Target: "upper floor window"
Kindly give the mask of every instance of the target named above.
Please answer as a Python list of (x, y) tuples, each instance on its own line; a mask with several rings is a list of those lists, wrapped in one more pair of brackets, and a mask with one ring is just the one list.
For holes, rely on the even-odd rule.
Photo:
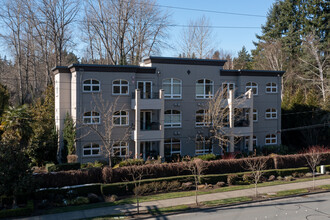
[(199, 99), (206, 99), (213, 98), (214, 90), (214, 82), (212, 80), (206, 79), (201, 79), (196, 82), (196, 98)]
[(181, 152), (181, 143), (179, 139), (173, 138), (168, 138), (170, 139), (165, 139), (164, 144), (165, 151), (167, 155), (178, 154), (182, 153)]
[(112, 86), (112, 91), (114, 95), (125, 95), (129, 94), (129, 85), (127, 80), (121, 79), (117, 79), (119, 80), (114, 80)]
[(113, 120), (114, 125), (123, 126), (128, 125), (128, 112), (124, 111), (117, 111), (114, 113)]
[(167, 110), (166, 112), (165, 110), (165, 115), (164, 126), (167, 127), (181, 127), (181, 112), (177, 110)]
[(250, 88), (252, 91), (253, 95), (258, 95), (258, 84), (254, 82), (250, 82), (246, 83), (246, 90), (247, 92)]
[(229, 91), (232, 90), (234, 91), (235, 89), (235, 83), (222, 83), (222, 89), (223, 93), (222, 91), (223, 97), (224, 99), (228, 99), (229, 97)]
[(100, 114), (98, 112), (92, 111), (90, 112), (85, 112), (83, 116), (83, 123), (86, 124), (99, 124), (100, 122)]
[(195, 123), (196, 127), (198, 127), (207, 126), (211, 124), (211, 122), (208, 122), (206, 117), (207, 111), (207, 110), (202, 109), (197, 111), (196, 112), (196, 119)]
[(100, 147), (99, 145), (94, 143), (89, 143), (91, 144), (88, 144), (84, 146), (83, 147), (83, 156), (99, 156), (100, 154)]
[(124, 157), (128, 155), (128, 143), (123, 141), (118, 142), (114, 143), (113, 148), (113, 152), (114, 156), (120, 157)]
[(182, 95), (182, 81), (178, 79), (172, 78), (168, 79), (164, 79), (163, 81), (164, 97), (167, 99), (181, 99)]
[(196, 155), (207, 154), (212, 153), (212, 144), (210, 139), (206, 137), (207, 138), (197, 138), (195, 145), (195, 153)]
[[(253, 109), (253, 122), (257, 122), (258, 120), (258, 113), (257, 109)], [(251, 109), (247, 109), (246, 114), (247, 119), (248, 119), (250, 110)]]
[(266, 135), (265, 141), (265, 145), (276, 145), (277, 143), (277, 136), (274, 134), (270, 134)]
[(266, 93), (277, 93), (277, 84), (275, 83), (267, 83), (266, 86)]
[(277, 110), (273, 108), (271, 109), (267, 109), (266, 111), (265, 118), (268, 119), (277, 119)]
[(87, 79), (89, 80), (84, 80), (83, 85), (83, 91), (86, 92), (99, 92), (100, 90), (100, 84), (98, 80), (92, 79)]

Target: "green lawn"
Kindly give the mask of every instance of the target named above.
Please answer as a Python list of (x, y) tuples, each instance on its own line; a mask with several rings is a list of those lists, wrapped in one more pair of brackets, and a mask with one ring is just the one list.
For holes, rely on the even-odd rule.
[[(114, 202), (110, 202), (90, 204), (85, 205), (77, 206), (64, 207), (56, 208), (43, 212), (43, 214), (50, 214), (55, 213), (75, 211), (96, 208), (105, 207), (118, 205), (129, 204), (134, 204), (136, 201), (134, 197), (130, 197), (128, 198), (122, 199)], [(181, 192), (174, 192), (157, 194), (153, 195), (143, 196), (140, 198), (140, 202), (144, 202), (151, 201), (168, 199), (184, 197), (192, 196), (196, 195), (194, 191), (185, 191)], [(238, 185), (223, 187), (206, 191), (199, 191), (197, 195), (202, 195), (214, 193), (231, 191), (245, 189), (254, 188), (253, 184), (249, 185)], [(278, 181), (266, 182), (258, 184), (258, 187), (272, 186), (277, 185), (294, 183), (299, 182), (311, 181), (313, 178), (302, 178), (290, 182), (284, 181)], [(330, 179), (329, 175), (324, 176), (320, 176), (315, 178), (315, 180), (324, 179)]]
[(278, 192), (274, 195), (269, 195), (269, 197), (280, 197), (292, 195), (296, 195), (304, 193), (308, 193), (310, 191), (307, 189), (295, 189), (293, 190), (287, 190)]
[(252, 198), (251, 197), (243, 196), (245, 197), (240, 197), (224, 199), (218, 200), (208, 201), (202, 202), (203, 205), (210, 206), (224, 205), (229, 204), (244, 202), (248, 201), (252, 201)]

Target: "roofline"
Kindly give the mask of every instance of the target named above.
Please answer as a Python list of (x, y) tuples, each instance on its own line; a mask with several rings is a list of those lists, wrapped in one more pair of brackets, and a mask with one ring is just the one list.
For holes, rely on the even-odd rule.
[(129, 65), (109, 65), (89, 64), (72, 64), (68, 66), (57, 66), (52, 69), (52, 70), (56, 75), (58, 72), (65, 73), (71, 73), (77, 71), (100, 72), (126, 72), (143, 73), (152, 74), (156, 73), (156, 68), (154, 67), (145, 67)]
[(282, 77), (285, 72), (286, 71), (281, 71), (263, 70), (225, 70), (221, 69), (220, 71), (220, 75), (223, 76), (259, 76), (280, 76)]
[(169, 57), (165, 57), (151, 56), (144, 59), (143, 58), (143, 63), (146, 64), (154, 63), (173, 64), (192, 65), (199, 65), (218, 66), (223, 66), (227, 60), (223, 60), (207, 59), (201, 59), (187, 58)]

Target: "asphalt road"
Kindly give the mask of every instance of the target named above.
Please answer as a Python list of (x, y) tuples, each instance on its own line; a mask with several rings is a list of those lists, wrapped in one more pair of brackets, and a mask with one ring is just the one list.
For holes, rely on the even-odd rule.
[(182, 220), (187, 219), (192, 220), (196, 219), (197, 220), (205, 219), (210, 220), (214, 219), (235, 220), (270, 220), (268, 219), (277, 220), (301, 220), (305, 219), (310, 220), (317, 220), (330, 219), (330, 193), (323, 193), (321, 194), (316, 194), (307, 196), (263, 202), (249, 204), (236, 206), (219, 208), (215, 208), (193, 212), (175, 215), (161, 216), (152, 219), (178, 219)]

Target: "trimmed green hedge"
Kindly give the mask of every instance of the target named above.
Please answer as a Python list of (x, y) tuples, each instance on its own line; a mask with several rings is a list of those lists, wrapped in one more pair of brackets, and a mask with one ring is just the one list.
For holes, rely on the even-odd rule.
[(61, 171), (76, 170), (80, 169), (80, 163), (62, 163), (64, 164), (59, 164), (53, 165), (48, 167), (48, 172), (56, 172)]
[(33, 212), (34, 208), (33, 201), (28, 201), (26, 206), (22, 208), (13, 209), (3, 210), (0, 211), (0, 218), (7, 218), (21, 216), (30, 216)]

